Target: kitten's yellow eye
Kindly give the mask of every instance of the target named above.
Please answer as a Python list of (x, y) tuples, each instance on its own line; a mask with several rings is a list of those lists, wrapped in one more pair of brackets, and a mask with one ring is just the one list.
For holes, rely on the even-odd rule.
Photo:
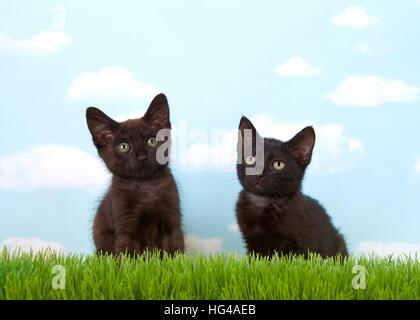
[(147, 143), (149, 147), (155, 147), (157, 145), (157, 141), (156, 138), (152, 137), (148, 139)]
[(245, 159), (245, 163), (248, 165), (253, 165), (255, 163), (256, 159), (254, 156), (250, 155), (251, 156), (247, 156)]
[(278, 161), (274, 161), (273, 164), (273, 168), (277, 170), (280, 170), (284, 168), (285, 164), (283, 161), (282, 161), (276, 160)]
[(118, 151), (122, 153), (126, 153), (130, 151), (130, 146), (129, 144), (124, 142), (124, 143), (119, 144), (117, 148)]

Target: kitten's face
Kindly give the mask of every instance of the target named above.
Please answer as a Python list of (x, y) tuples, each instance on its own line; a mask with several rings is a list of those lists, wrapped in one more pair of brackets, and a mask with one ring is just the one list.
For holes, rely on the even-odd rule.
[[(237, 166), (237, 171), (238, 177), (244, 189), (250, 192), (261, 195), (280, 197), (293, 194), (300, 191), (302, 181), (306, 167), (310, 162), (315, 140), (315, 134), (312, 127), (307, 127), (290, 140), (285, 142), (270, 138), (264, 138), (264, 168), (261, 174), (255, 175), (246, 175), (246, 168), (255, 166), (256, 162), (262, 160), (256, 158), (255, 146), (257, 133), (256, 129), (248, 119), (244, 117), (240, 121), (239, 132), (243, 137), (246, 129), (252, 130), (253, 134), (253, 154), (244, 156), (242, 151), (238, 156), (241, 161)], [(243, 143), (242, 146), (237, 150), (244, 150)]]
[(107, 116), (98, 109), (92, 107), (88, 108), (86, 113), (88, 126), (99, 154), (104, 161), (109, 170), (115, 175), (127, 178), (143, 178), (152, 177), (158, 174), (167, 164), (160, 164), (157, 158), (158, 149), (166, 141), (158, 141), (157, 136), (158, 131), (162, 129), (170, 129), (169, 113), (169, 109), (166, 97), (160, 93), (152, 102), (143, 118), (132, 120), (128, 120), (120, 123), (113, 120)]

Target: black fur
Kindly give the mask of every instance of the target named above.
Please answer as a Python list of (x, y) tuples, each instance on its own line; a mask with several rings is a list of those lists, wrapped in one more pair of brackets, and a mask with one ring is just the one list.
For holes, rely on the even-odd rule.
[[(302, 254), (307, 256), (308, 252), (318, 253), (323, 257), (340, 255), (347, 256), (347, 250), (343, 237), (334, 227), (324, 208), (315, 200), (301, 193), (302, 182), (306, 168), (310, 162), (315, 141), (315, 133), (312, 127), (306, 127), (293, 138), (285, 142), (270, 138), (264, 138), (264, 171), (258, 175), (245, 175), (247, 165), (243, 153), (244, 142), (238, 146), (238, 158), (240, 162), (237, 166), (237, 174), (243, 189), (240, 193), (236, 208), (237, 221), (246, 244), (248, 252), (270, 257), (276, 252), (280, 254)], [(239, 133), (243, 135), (244, 129), (251, 129), (253, 134), (252, 149), (255, 156), (256, 139), (259, 135), (252, 123), (247, 118), (242, 117), (239, 128)], [(276, 170), (273, 166), (274, 161), (281, 161), (285, 164), (282, 170)]]

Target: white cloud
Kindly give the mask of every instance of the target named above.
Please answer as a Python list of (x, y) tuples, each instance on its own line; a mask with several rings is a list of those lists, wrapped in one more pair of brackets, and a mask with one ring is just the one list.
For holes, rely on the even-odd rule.
[(229, 230), (236, 233), (239, 232), (240, 232), (239, 225), (236, 223), (232, 223), (234, 224), (230, 224), (228, 227), (228, 231)]
[(77, 148), (57, 145), (36, 145), (26, 150), (18, 151), (0, 156), (0, 188), (12, 190), (24, 190), (40, 188), (55, 188), (60, 187), (71, 188), (75, 188), (94, 185), (102, 185), (108, 180), (109, 175), (105, 167), (100, 160)]
[(376, 76), (350, 76), (341, 82), (335, 90), (326, 94), (326, 98), (335, 104), (345, 106), (377, 107), (378, 106), (385, 103), (409, 103), (416, 100), (420, 91), (417, 87), (405, 85), (402, 81), (393, 79), (386, 79)]
[(379, 242), (374, 242), (367, 241), (359, 243), (358, 248), (358, 252), (367, 255), (374, 254), (379, 256), (384, 257), (388, 256), (392, 254), (395, 257), (399, 257), (403, 258), (405, 253), (405, 255), (410, 255), (414, 257), (416, 253), (420, 256), (420, 242), (416, 243), (392, 242), (387, 243)]
[(33, 253), (41, 252), (45, 252), (48, 248), (58, 253), (65, 253), (61, 243), (55, 242), (47, 242), (37, 238), (10, 237), (4, 240), (0, 246), (0, 248), (6, 247), (8, 251), (12, 253), (16, 250), (16, 252), (20, 251), (25, 253), (29, 253), (32, 250)]
[(136, 110), (126, 114), (120, 114), (113, 117), (114, 120), (120, 122), (127, 121), (125, 120), (132, 119), (137, 119), (143, 117), (143, 116), (145, 113), (145, 111), (141, 110)]
[(186, 250), (191, 253), (200, 252), (204, 253), (205, 254), (215, 254), (222, 251), (222, 239), (216, 237), (208, 238), (201, 239), (194, 235), (190, 234), (187, 234), (185, 238), (185, 242)]
[(321, 72), (321, 68), (311, 66), (307, 61), (302, 58), (294, 56), (289, 59), (279, 66), (275, 68), (275, 73), (280, 76), (315, 76)]
[[(365, 154), (365, 150), (363, 142), (357, 139), (351, 137), (347, 137), (344, 133), (344, 128), (338, 124), (318, 124), (312, 121), (308, 121), (299, 123), (285, 123), (277, 121), (267, 114), (258, 114), (250, 118), (260, 134), (265, 137), (271, 137), (286, 141), (291, 138), (306, 126), (312, 125), (316, 132), (316, 141), (314, 154), (309, 170), (311, 173), (326, 174), (336, 173), (341, 171), (345, 168), (354, 164), (354, 160), (362, 158)], [(236, 153), (237, 137), (238, 133), (237, 129), (225, 131), (221, 138), (210, 144), (208, 139), (190, 145), (186, 152), (187, 156), (186, 163), (180, 163), (188, 166), (189, 169), (207, 169), (227, 171), (235, 170), (235, 166), (237, 158)]]
[(15, 40), (7, 35), (0, 33), (0, 51), (15, 53), (19, 53), (32, 55), (39, 56), (46, 56), (54, 54), (58, 52), (73, 42), (73, 38), (66, 33), (61, 31), (57, 31), (45, 30), (29, 39)]
[(108, 67), (102, 69), (96, 73), (87, 72), (80, 75), (71, 83), (68, 93), (68, 98), (76, 100), (90, 100), (94, 102), (111, 100), (116, 101), (136, 101), (147, 102), (153, 99), (154, 96), (159, 93), (159, 90), (149, 84), (136, 80), (133, 73), (128, 71), (125, 67)]
[(363, 29), (367, 27), (378, 23), (380, 20), (376, 17), (368, 15), (364, 7), (359, 5), (354, 5), (356, 6), (351, 6), (333, 18), (332, 19), (332, 23), (338, 26), (349, 26), (355, 29)]

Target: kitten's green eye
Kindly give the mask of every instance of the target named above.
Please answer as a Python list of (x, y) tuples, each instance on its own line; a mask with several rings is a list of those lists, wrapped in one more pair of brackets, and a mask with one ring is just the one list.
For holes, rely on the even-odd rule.
[(256, 158), (254, 156), (250, 155), (251, 156), (247, 156), (245, 159), (245, 163), (248, 165), (252, 165), (256, 162)]
[(276, 160), (278, 161), (274, 161), (273, 164), (273, 168), (277, 170), (280, 170), (284, 168), (285, 164), (283, 161), (282, 161)]
[(156, 147), (157, 143), (157, 142), (156, 138), (152, 137), (148, 139), (147, 143), (149, 147)]
[(130, 146), (129, 144), (124, 142), (125, 143), (120, 143), (117, 148), (118, 151), (122, 153), (128, 153), (130, 150)]

